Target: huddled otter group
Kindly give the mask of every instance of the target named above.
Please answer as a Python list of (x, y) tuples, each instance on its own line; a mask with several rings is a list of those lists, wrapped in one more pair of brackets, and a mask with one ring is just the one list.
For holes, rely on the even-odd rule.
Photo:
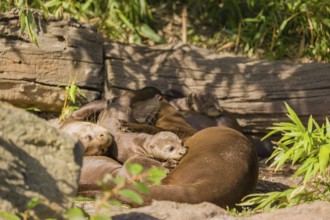
[[(177, 161), (176, 165), (163, 180), (161, 185), (151, 185), (149, 195), (143, 195), (144, 205), (149, 204), (153, 200), (169, 200), (178, 202), (197, 203), (208, 201), (223, 207), (231, 206), (240, 201), (241, 198), (254, 190), (258, 176), (258, 161), (256, 152), (251, 141), (235, 128), (239, 124), (229, 114), (223, 110), (212, 96), (204, 95), (190, 95), (186, 98), (178, 96), (176, 100), (166, 100), (159, 90), (153, 87), (146, 87), (139, 90), (126, 92), (122, 95), (109, 100), (91, 102), (75, 112), (65, 123), (67, 128), (65, 132), (81, 131), (80, 139), (86, 137), (85, 132), (76, 125), (82, 122), (92, 114), (98, 115), (96, 126), (101, 126), (107, 132), (97, 132), (93, 135), (86, 136), (98, 139), (96, 147), (86, 146), (86, 154), (84, 158), (80, 181), (81, 186), (78, 193), (89, 196), (93, 196), (102, 191), (94, 184), (108, 173), (129, 178), (124, 166), (127, 162), (139, 162), (146, 168), (157, 166), (166, 166), (166, 161)], [(192, 113), (203, 116), (216, 118), (226, 116), (229, 123), (224, 126), (218, 124), (202, 127), (195, 126), (191, 121)], [(105, 154), (103, 144), (111, 139), (112, 143)], [(99, 153), (88, 149), (100, 149)], [(198, 124), (198, 119), (193, 119), (194, 122)], [(104, 135), (108, 132), (113, 136)], [(105, 141), (105, 136), (110, 138)]]

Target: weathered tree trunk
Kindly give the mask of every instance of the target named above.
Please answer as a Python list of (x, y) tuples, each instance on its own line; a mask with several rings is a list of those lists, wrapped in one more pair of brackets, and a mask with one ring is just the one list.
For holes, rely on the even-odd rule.
[(36, 12), (34, 15), (37, 20), (38, 29), (37, 36), (39, 47), (30, 42), (25, 31), (21, 36), (18, 16), (17, 12), (0, 14), (0, 100), (8, 101), (20, 107), (36, 107), (48, 111), (59, 111), (62, 107), (65, 95), (65, 89), (58, 86), (60, 85), (69, 84), (70, 80), (75, 80), (76, 84), (81, 87), (86, 94), (88, 100), (96, 99), (100, 94), (103, 82), (103, 57), (102, 38), (90, 28), (73, 21), (69, 21), (50, 19), (46, 22), (42, 15)]
[(303, 64), (280, 61), (275, 62), (237, 57), (226, 54), (216, 54), (206, 50), (182, 44), (176, 45), (169, 45), (165, 47), (151, 48), (121, 44), (109, 43), (105, 48), (105, 60), (107, 78), (105, 90), (105, 97), (109, 97), (119, 92), (115, 88), (125, 88), (136, 89), (148, 85), (157, 87), (163, 91), (170, 89), (177, 89), (185, 93), (198, 92), (211, 93), (217, 96), (222, 106), (237, 117), (245, 132), (263, 134), (267, 132), (266, 128), (272, 125), (272, 123), (287, 120), (284, 102), (288, 103), (305, 122), (311, 113), (319, 121), (324, 122), (325, 116), (329, 115), (330, 91), (330, 64), (313, 63)]

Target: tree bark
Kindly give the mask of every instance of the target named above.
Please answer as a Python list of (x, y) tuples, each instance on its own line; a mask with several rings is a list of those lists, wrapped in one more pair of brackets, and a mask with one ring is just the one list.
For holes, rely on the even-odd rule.
[(284, 61), (270, 61), (251, 59), (224, 54), (216, 54), (206, 50), (183, 44), (170, 45), (152, 48), (115, 43), (109, 43), (105, 48), (105, 63), (107, 78), (105, 89), (105, 97), (110, 97), (119, 93), (118, 88), (136, 89), (146, 86), (155, 86), (164, 92), (170, 89), (175, 89), (185, 93), (198, 92), (214, 94), (224, 108), (236, 117), (246, 133), (266, 134), (269, 126), (276, 122), (288, 121), (284, 101), (289, 104), (305, 122), (311, 113), (316, 120), (322, 123), (329, 113), (330, 93), (330, 63), (296, 63)]
[(38, 27), (36, 35), (39, 47), (30, 42), (29, 38), (26, 31), (20, 34), (19, 21), (17, 10), (10, 13), (0, 13), (0, 100), (7, 101), (21, 107), (36, 107), (45, 111), (60, 111), (63, 104), (65, 93), (65, 88), (58, 86), (69, 84), (73, 81), (84, 91), (89, 101), (100, 97), (103, 81), (103, 55), (102, 38), (89, 27), (80, 24), (71, 20), (57, 20), (51, 17), (47, 22), (40, 13), (34, 12)]

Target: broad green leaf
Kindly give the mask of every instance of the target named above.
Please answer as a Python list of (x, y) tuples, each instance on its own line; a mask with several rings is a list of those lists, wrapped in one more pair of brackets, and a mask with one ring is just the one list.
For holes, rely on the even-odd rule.
[(135, 192), (131, 190), (127, 189), (121, 189), (123, 190), (119, 190), (118, 194), (119, 192), (120, 195), (125, 197), (131, 200), (140, 205), (144, 204), (143, 203), (143, 201), (140, 195), (139, 195)]
[(121, 184), (123, 184), (125, 181), (126, 180), (122, 177), (118, 176), (114, 178), (111, 180), (118, 185)]
[(150, 191), (148, 186), (145, 184), (140, 182), (136, 182), (134, 183), (133, 184), (133, 185), (139, 192), (144, 193), (149, 193), (149, 191)]
[(0, 219), (13, 220), (20, 220), (22, 219), (17, 216), (13, 214), (8, 213), (0, 211)]
[(164, 169), (156, 168), (152, 168), (148, 170), (148, 178), (152, 183), (156, 184), (160, 184), (162, 179), (166, 177), (166, 171)]
[(324, 172), (326, 168), (327, 168), (329, 164), (330, 150), (330, 144), (325, 144), (327, 145), (322, 145), (320, 148), (319, 154), (318, 154), (320, 166), (320, 171), (323, 172)]
[(76, 207), (69, 209), (66, 213), (67, 218), (71, 220), (85, 220), (87, 215), (83, 210), (83, 209)]
[(122, 204), (120, 201), (111, 199), (107, 202), (111, 205), (117, 206), (121, 206)]
[(127, 163), (126, 165), (125, 163), (125, 168), (127, 169), (128, 173), (134, 176), (136, 176), (142, 173), (143, 169), (142, 165), (138, 164)]
[(90, 219), (93, 220), (111, 220), (111, 217), (109, 215), (111, 214), (108, 215), (102, 214), (98, 214), (96, 215), (91, 217)]

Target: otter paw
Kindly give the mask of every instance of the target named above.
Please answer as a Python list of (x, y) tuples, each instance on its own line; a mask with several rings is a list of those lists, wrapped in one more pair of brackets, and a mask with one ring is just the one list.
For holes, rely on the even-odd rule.
[(129, 126), (128, 123), (130, 123), (124, 120), (117, 120), (119, 121), (118, 128), (121, 130), (126, 132), (127, 131), (131, 131), (129, 130)]
[(162, 163), (164, 164), (162, 164), (165, 169), (170, 171), (172, 170), (178, 165), (179, 161), (175, 160), (168, 160), (164, 162)]

